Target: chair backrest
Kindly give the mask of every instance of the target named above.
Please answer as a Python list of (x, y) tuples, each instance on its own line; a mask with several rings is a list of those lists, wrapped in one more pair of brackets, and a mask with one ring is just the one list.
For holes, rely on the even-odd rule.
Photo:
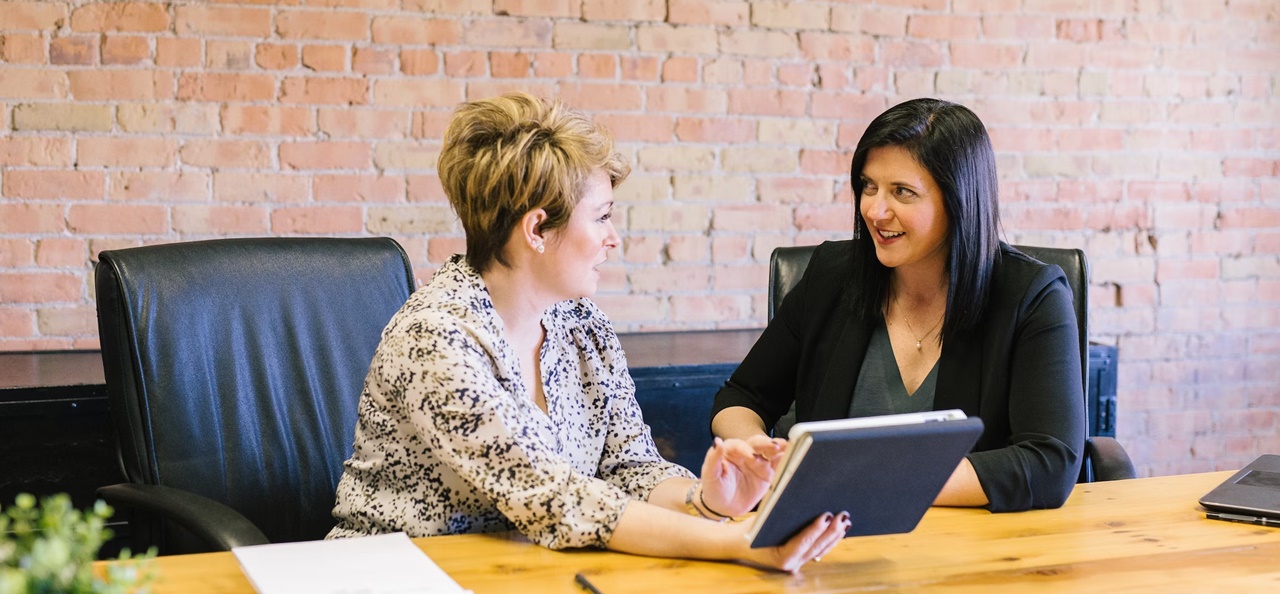
[[(1073, 294), (1073, 303), (1078, 324), (1080, 349), (1082, 360), (1082, 380), (1086, 395), (1088, 386), (1088, 284), (1089, 272), (1087, 259), (1083, 251), (1078, 249), (1025, 246), (1013, 246), (1018, 250), (1044, 263), (1058, 265), (1064, 272)], [(768, 294), (768, 320), (772, 319), (786, 294), (799, 282), (817, 246), (778, 247), (772, 252), (770, 260), (770, 276)]]
[(383, 328), (413, 289), (413, 273), (403, 249), (390, 238), (260, 238), (188, 242), (101, 252), (96, 269), (97, 309), (108, 397), (124, 472), (130, 482), (178, 487), (226, 504), (255, 523), (272, 542), (321, 539), (334, 524), (330, 515), (343, 462), (351, 453), (361, 387)]
[[(1081, 360), (1083, 396), (1085, 400), (1086, 415), (1091, 414), (1088, 410), (1088, 284), (1089, 272), (1087, 259), (1084, 252), (1078, 249), (1029, 246), (1013, 246), (1018, 250), (1044, 263), (1058, 265), (1064, 272), (1073, 294), (1073, 301), (1078, 327)], [(770, 275), (768, 301), (768, 319), (772, 319), (785, 296), (802, 277), (816, 246), (777, 247), (770, 257)], [(1092, 467), (1090, 461), (1082, 465), (1080, 482), (1092, 481)], [(794, 413), (789, 412), (783, 421), (789, 426), (793, 419), (788, 417)]]

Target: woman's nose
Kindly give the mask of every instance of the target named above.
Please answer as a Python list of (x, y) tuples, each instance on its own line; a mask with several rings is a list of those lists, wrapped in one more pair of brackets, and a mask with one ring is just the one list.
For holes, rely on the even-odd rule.
[(608, 224), (608, 233), (605, 239), (605, 246), (609, 249), (616, 249), (620, 244), (620, 237), (611, 219)]

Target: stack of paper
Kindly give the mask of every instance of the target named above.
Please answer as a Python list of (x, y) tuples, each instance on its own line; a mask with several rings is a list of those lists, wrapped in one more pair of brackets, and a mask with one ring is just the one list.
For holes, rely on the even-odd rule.
[(232, 551), (252, 585), (261, 594), (463, 594), (467, 592), (412, 543), (404, 532), (358, 538), (236, 547)]

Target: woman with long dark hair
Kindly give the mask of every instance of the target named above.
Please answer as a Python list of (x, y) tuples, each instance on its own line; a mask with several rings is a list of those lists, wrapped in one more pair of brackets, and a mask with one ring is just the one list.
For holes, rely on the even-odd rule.
[(1061, 506), (1072, 488), (1079, 470), (1086, 433), (1077, 329), (1070, 288), (1061, 269), (1032, 259), (999, 240), (998, 185), (995, 156), (986, 129), (975, 114), (963, 106), (935, 99), (918, 99), (899, 104), (874, 119), (859, 142), (852, 161), (851, 178), (856, 212), (854, 238), (818, 246), (801, 280), (787, 296), (757, 344), (716, 397), (711, 426), (716, 436), (761, 441), (793, 404), (797, 422), (956, 408), (983, 419), (986, 429), (974, 449), (957, 468), (934, 503), (941, 505), (984, 506), (997, 512)]

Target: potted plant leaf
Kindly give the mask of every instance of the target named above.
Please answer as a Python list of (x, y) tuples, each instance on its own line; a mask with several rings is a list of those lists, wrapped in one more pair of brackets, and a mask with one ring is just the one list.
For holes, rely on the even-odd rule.
[(126, 548), (119, 558), (126, 562), (109, 564), (104, 571), (95, 572), (93, 567), (99, 548), (112, 535), (105, 522), (114, 513), (111, 507), (99, 500), (90, 510), (82, 512), (74, 507), (66, 494), (59, 494), (44, 498), (38, 504), (34, 496), (24, 493), (17, 496), (14, 504), (0, 512), (0, 594), (118, 594), (147, 592), (152, 576), (148, 560), (156, 555), (154, 550), (134, 558)]

